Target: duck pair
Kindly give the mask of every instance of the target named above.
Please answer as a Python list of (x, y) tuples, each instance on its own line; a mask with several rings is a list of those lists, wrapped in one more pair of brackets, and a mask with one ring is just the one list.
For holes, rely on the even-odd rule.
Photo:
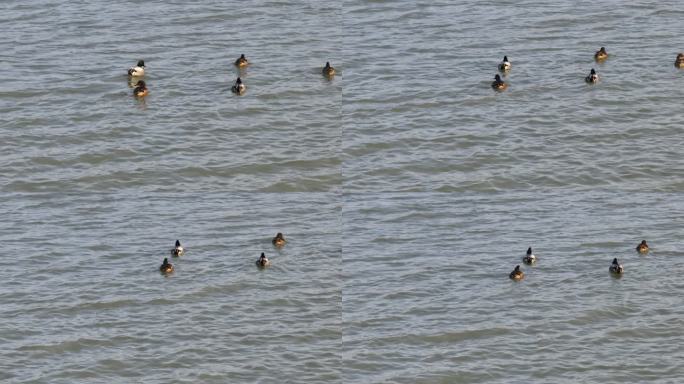
[[(170, 251), (171, 255), (177, 257), (183, 256), (185, 251), (179, 240), (176, 240), (174, 247)], [(172, 273), (174, 270), (174, 266), (168, 262), (168, 258), (165, 258), (160, 268), (160, 272), (167, 274), (168, 273)]]
[[(531, 246), (527, 251), (525, 256), (523, 256), (522, 260), (525, 264), (530, 265), (536, 263), (537, 257), (533, 254)], [(521, 270), (519, 265), (516, 265), (515, 269), (509, 274), (510, 278), (516, 281), (522, 280), (524, 277), (524, 272)]]
[[(127, 72), (129, 79), (133, 80), (136, 78), (143, 77), (145, 74), (145, 65), (144, 60), (139, 60), (136, 66), (129, 68)], [(144, 97), (148, 95), (149, 91), (146, 84), (143, 80), (138, 80), (135, 86), (133, 91), (133, 95), (137, 97)]]
[[(272, 239), (272, 243), (275, 247), (280, 248), (284, 246), (286, 242), (282, 233), (278, 232), (274, 238)], [(256, 262), (256, 265), (261, 268), (269, 267), (271, 264), (270, 260), (266, 257), (264, 252), (262, 252), (259, 258)]]
[[(491, 83), (492, 88), (496, 90), (501, 91), (505, 90), (509, 86), (501, 78), (499, 74), (495, 75), (495, 80)], [(503, 73), (507, 73), (511, 68), (512, 66), (507, 56), (504, 56), (503, 60), (498, 66), (499, 71)]]

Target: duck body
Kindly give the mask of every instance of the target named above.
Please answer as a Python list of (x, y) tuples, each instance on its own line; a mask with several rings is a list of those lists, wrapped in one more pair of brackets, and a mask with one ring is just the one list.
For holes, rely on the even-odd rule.
[(684, 53), (679, 53), (676, 58), (675, 63), (674, 61), (674, 66), (678, 68), (684, 68)]
[(495, 75), (495, 80), (492, 82), (491, 87), (495, 90), (501, 91), (505, 90), (508, 86), (503, 80), (502, 81), (500, 77), (497, 73), (497, 75)]
[(609, 272), (612, 274), (617, 275), (622, 275), (624, 272), (624, 268), (618, 261), (616, 257), (609, 268)]
[(334, 76), (336, 72), (335, 68), (331, 66), (329, 62), (326, 62), (326, 64), (322, 70), (322, 74), (325, 76), (329, 77)]
[(535, 263), (537, 260), (536, 256), (532, 253), (532, 251), (531, 247), (529, 247), (526, 254), (522, 259), (522, 261), (526, 264), (530, 265)]
[(172, 273), (174, 270), (174, 268), (172, 264), (168, 262), (168, 260), (169, 259), (165, 258), (162, 264), (159, 268), (159, 269), (161, 273)]
[(271, 264), (270, 260), (268, 260), (268, 259), (263, 252), (262, 252), (259, 258), (256, 262), (257, 267), (261, 268), (265, 268), (270, 266)]
[(508, 60), (507, 56), (504, 56), (503, 60), (498, 66), (499, 71), (503, 72), (507, 72), (508, 71), (511, 69), (511, 64)]
[(513, 271), (509, 274), (509, 278), (513, 280), (518, 281), (522, 280), (524, 277), (524, 273), (520, 270), (520, 266), (518, 264)]
[(134, 90), (133, 91), (134, 96), (139, 97), (144, 97), (148, 95), (149, 91), (144, 81), (140, 80), (136, 83)]
[(605, 49), (605, 47), (602, 47), (595, 53), (594, 57), (596, 61), (600, 61), (604, 60), (608, 58), (608, 55)]
[(645, 240), (642, 240), (642, 242), (636, 246), (636, 251), (643, 254), (650, 252), (648, 251), (650, 250), (648, 245)]
[(133, 77), (140, 77), (144, 76), (145, 72), (145, 65), (143, 60), (139, 60), (136, 66), (132, 67), (128, 69), (128, 76)]
[(242, 82), (241, 78), (239, 77), (238, 77), (234, 85), (232, 86), (231, 91), (234, 93), (239, 95), (245, 92), (246, 91), (246, 87)]
[(283, 234), (279, 232), (272, 240), (272, 244), (277, 247), (281, 247), (285, 245), (286, 244), (286, 240), (284, 239)]
[(234, 63), (235, 66), (240, 67), (244, 67), (248, 65), (249, 63), (244, 54), (241, 54), (241, 55)]
[(176, 240), (175, 246), (171, 250), (172, 255), (178, 257), (182, 256), (184, 253), (184, 248), (181, 244), (179, 240)]
[(586, 78), (585, 76), (585, 81), (588, 83), (593, 84), (597, 83), (599, 81), (599, 77), (596, 73), (593, 67), (590, 73)]

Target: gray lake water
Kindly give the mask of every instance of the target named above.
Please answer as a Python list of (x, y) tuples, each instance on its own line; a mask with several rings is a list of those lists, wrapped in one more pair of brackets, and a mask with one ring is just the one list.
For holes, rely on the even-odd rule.
[[(684, 378), (684, 300), (682, 296), (684, 193), (683, 126), (684, 71), (672, 66), (680, 50), (684, 2), (456, 2), (350, 1), (331, 3), (296, 1), (246, 2), (65, 2), (41, 1), (0, 3), (0, 215), (0, 381), (10, 383), (579, 383), (681, 382)], [(149, 97), (136, 101), (124, 73), (139, 59), (145, 59)], [(162, 276), (157, 268), (177, 238), (188, 248), (171, 276)], [(507, 276), (531, 245), (539, 259), (520, 283)], [(506, 92), (494, 92), (489, 86), (504, 55), (512, 61)], [(624, 277), (611, 278), (607, 268), (615, 256), (626, 266)], [(229, 89), (238, 75), (246, 82), (247, 93), (235, 97)], [(270, 269), (258, 270), (253, 263), (262, 251), (273, 260)], [(269, 241), (280, 230), (290, 242), (277, 251)], [(326, 60), (338, 68), (332, 81), (319, 74)], [(652, 252), (641, 256), (633, 249), (642, 238), (650, 241)], [(603, 63), (594, 62), (592, 53), (604, 45), (611, 56)], [(240, 72), (231, 64), (243, 52), (252, 64)], [(590, 86), (583, 79), (594, 67), (602, 80)]]

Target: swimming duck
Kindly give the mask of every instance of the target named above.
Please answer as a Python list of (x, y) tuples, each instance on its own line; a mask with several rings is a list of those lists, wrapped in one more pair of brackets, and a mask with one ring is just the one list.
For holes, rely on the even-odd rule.
[(636, 246), (636, 248), (637, 252), (642, 253), (648, 253), (649, 251), (649, 247), (645, 240), (642, 240), (642, 242)]
[(240, 54), (242, 55), (237, 59), (236, 60), (234, 64), (238, 67), (243, 67), (248, 65), (249, 64), (244, 54)]
[(674, 66), (678, 68), (684, 68), (684, 53), (679, 53), (676, 58), (675, 63), (674, 61)]
[(262, 252), (259, 258), (256, 262), (256, 265), (259, 267), (264, 268), (270, 266), (271, 262), (268, 259), (263, 252)]
[(618, 262), (617, 258), (614, 258), (610, 267), (609, 268), (609, 272), (613, 274), (619, 275), (623, 274), (624, 270), (623, 266), (620, 264)]
[(608, 55), (605, 49), (605, 47), (601, 47), (600, 50), (595, 53), (594, 57), (596, 61), (601, 61), (607, 59)]
[(139, 97), (143, 97), (147, 96), (149, 92), (144, 81), (143, 80), (139, 80), (135, 85), (135, 87), (133, 91), (134, 96)]
[(231, 88), (232, 92), (238, 94), (238, 95), (244, 93), (246, 89), (246, 87), (242, 82), (241, 78), (239, 77), (238, 77), (235, 83)]
[(533, 253), (532, 255), (532, 251), (531, 247), (529, 247), (526, 254), (522, 259), (524, 263), (530, 265), (536, 262), (537, 260), (536, 256)]
[(334, 76), (336, 72), (334, 67), (331, 66), (329, 62), (326, 62), (326, 64), (324, 68), (322, 70), (322, 74), (329, 77)]
[(272, 244), (277, 247), (281, 247), (285, 245), (286, 241), (284, 238), (282, 233), (278, 232), (274, 238), (272, 240)]
[(506, 89), (508, 85), (503, 81), (501, 79), (499, 75), (495, 75), (495, 79), (492, 83), (491, 85), (493, 89), (502, 91)]
[(176, 240), (175, 245), (176, 246), (172, 249), (171, 250), (172, 255), (178, 257), (183, 255), (184, 253), (184, 249), (179, 240)]
[(136, 66), (132, 67), (128, 70), (128, 76), (135, 77), (139, 77), (144, 76), (145, 71), (144, 68), (145, 67), (144, 60), (139, 60)]
[(168, 262), (168, 258), (165, 258), (162, 264), (159, 268), (160, 272), (165, 273), (170, 273), (174, 271), (174, 269), (173, 265)]
[(503, 61), (498, 65), (498, 69), (502, 72), (506, 72), (510, 70), (511, 68), (511, 64), (508, 60), (507, 56), (504, 56)]
[(599, 78), (594, 69), (592, 68), (590, 73), (586, 78), (585, 76), (585, 81), (588, 83), (597, 83), (599, 79)]
[(509, 277), (514, 280), (518, 281), (523, 279), (524, 277), (524, 273), (520, 270), (520, 266), (518, 265), (516, 265), (515, 269), (510, 273)]

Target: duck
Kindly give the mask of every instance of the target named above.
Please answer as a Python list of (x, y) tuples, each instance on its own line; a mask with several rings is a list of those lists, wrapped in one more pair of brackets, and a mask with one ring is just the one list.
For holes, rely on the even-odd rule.
[(149, 91), (144, 81), (143, 80), (139, 80), (135, 85), (135, 87), (133, 91), (134, 96), (139, 97), (144, 97), (148, 95)]
[(184, 248), (181, 244), (179, 240), (176, 240), (174, 248), (171, 249), (171, 251), (172, 255), (178, 257), (183, 255), (184, 253)]
[(495, 80), (493, 81), (491, 85), (493, 89), (502, 91), (506, 89), (508, 85), (503, 81), (501, 79), (499, 75), (497, 73), (495, 76)]
[(175, 270), (174, 269), (173, 265), (168, 262), (168, 258), (164, 258), (162, 265), (159, 268), (160, 272), (165, 273), (171, 273)]
[(609, 272), (616, 275), (620, 275), (623, 274), (624, 270), (623, 266), (619, 263), (617, 258), (614, 258), (610, 267), (609, 268)]
[(525, 255), (522, 259), (524, 263), (529, 265), (534, 264), (537, 260), (536, 256), (532, 253), (532, 249), (533, 248), (529, 247), (526, 253), (526, 257)]
[(641, 243), (636, 246), (636, 248), (637, 252), (642, 253), (648, 253), (649, 251), (649, 247), (646, 241), (647, 240), (642, 240)]
[(676, 58), (675, 63), (674, 61), (674, 66), (678, 68), (684, 68), (684, 53), (679, 53)]
[(324, 66), (322, 70), (322, 74), (329, 77), (334, 76), (336, 72), (335, 68), (331, 66), (329, 62), (326, 62), (326, 65)]
[(282, 233), (278, 232), (274, 238), (272, 240), (272, 244), (277, 247), (281, 247), (285, 245), (286, 241), (284, 238)]
[(145, 72), (145, 67), (144, 60), (139, 60), (136, 66), (132, 67), (128, 70), (128, 76), (135, 77), (139, 77), (144, 76)]
[(264, 252), (262, 252), (259, 258), (256, 262), (256, 265), (261, 268), (269, 267), (271, 264), (271, 263), (267, 257), (266, 257)]
[(524, 274), (523, 271), (520, 270), (520, 266), (518, 265), (517, 264), (515, 268), (509, 275), (510, 279), (512, 279), (516, 281), (522, 280), (524, 278)]
[(585, 76), (585, 81), (592, 84), (597, 83), (599, 79), (599, 76), (596, 74), (595, 69), (592, 68), (589, 75), (586, 78)]
[(502, 72), (506, 72), (510, 70), (511, 68), (511, 64), (508, 59), (507, 56), (504, 56), (503, 61), (498, 65), (498, 69)]
[(232, 92), (238, 94), (238, 95), (244, 93), (246, 89), (246, 87), (242, 82), (241, 78), (239, 77), (238, 77), (235, 83), (231, 88)]
[(601, 61), (607, 59), (608, 55), (606, 51), (605, 47), (601, 47), (595, 54), (594, 57), (596, 61)]
[(234, 64), (238, 67), (244, 67), (248, 65), (249, 63), (244, 54), (240, 54), (242, 55), (237, 59), (236, 60)]

